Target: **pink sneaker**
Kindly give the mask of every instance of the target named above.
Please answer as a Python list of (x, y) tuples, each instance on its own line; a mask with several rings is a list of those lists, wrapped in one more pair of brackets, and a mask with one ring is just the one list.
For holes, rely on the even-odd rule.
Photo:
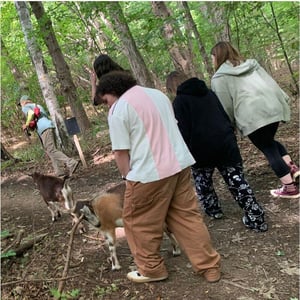
[(292, 162), (289, 163), (290, 168), (290, 172), (294, 182), (295, 180), (296, 182), (296, 180), (300, 175), (300, 170), (298, 166)]
[(271, 195), (275, 197), (286, 198), (296, 198), (300, 197), (299, 188), (293, 183), (291, 184), (283, 185), (281, 188), (272, 190), (270, 191)]

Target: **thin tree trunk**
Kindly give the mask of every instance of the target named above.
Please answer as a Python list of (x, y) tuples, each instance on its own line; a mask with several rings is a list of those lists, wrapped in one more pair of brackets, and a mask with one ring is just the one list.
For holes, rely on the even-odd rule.
[(189, 76), (193, 76), (195, 73), (192, 62), (192, 58), (186, 48), (177, 42), (175, 38), (180, 37), (183, 41), (184, 39), (181, 32), (178, 28), (174, 27), (173, 23), (167, 21), (171, 18), (171, 13), (164, 2), (160, 1), (152, 1), (152, 8), (155, 15), (164, 21), (163, 32), (166, 42), (166, 44), (173, 62), (175, 69), (184, 73)]
[[(89, 48), (88, 50), (92, 49), (93, 54), (95, 50), (100, 54), (102, 54), (104, 47), (105, 49), (105, 44), (103, 40), (101, 38), (106, 35), (105, 34), (101, 29), (98, 21), (91, 21), (91, 17), (89, 16), (84, 15), (82, 12), (81, 6), (85, 4), (87, 4), (80, 1), (76, 1), (72, 2), (68, 2), (67, 5), (70, 10), (76, 15), (77, 15), (80, 20), (84, 25), (87, 31), (87, 35), (86, 36), (89, 41)], [(91, 58), (91, 62), (93, 61)]]
[(51, 56), (53, 63), (55, 67), (58, 80), (61, 86), (61, 89), (64, 96), (67, 99), (73, 114), (75, 116), (82, 133), (91, 127), (90, 122), (86, 114), (81, 101), (78, 99), (75, 85), (73, 82), (70, 70), (68, 65), (65, 60), (59, 45), (52, 27), (52, 23), (49, 17), (45, 12), (42, 2), (38, 1), (30, 1), (30, 4), (37, 19), (42, 36)]
[(265, 20), (266, 23), (275, 31), (279, 41), (281, 49), (282, 49), (284, 57), (293, 81), (295, 88), (297, 94), (299, 94), (299, 87), (298, 82), (296, 78), (296, 76), (293, 71), (284, 45), (280, 32), (278, 25), (277, 20), (272, 2), (268, 3), (270, 4), (272, 14), (275, 26), (274, 28), (271, 23), (268, 21), (263, 12), (264, 11), (261, 11), (262, 15)]
[(194, 33), (197, 44), (199, 48), (200, 53), (202, 57), (204, 65), (205, 65), (207, 73), (211, 76), (213, 75), (214, 71), (212, 67), (212, 63), (210, 61), (209, 56), (208, 56), (205, 48), (204, 43), (202, 39), (195, 23), (190, 12), (189, 5), (188, 7), (188, 2), (184, 1), (182, 1), (180, 2), (185, 11), (185, 16), (189, 25), (191, 31)]
[(67, 132), (61, 112), (52, 86), (51, 85), (50, 80), (46, 66), (40, 49), (34, 36), (32, 25), (30, 18), (28, 9), (25, 2), (21, 1), (16, 1), (15, 5), (20, 21), (26, 44), (33, 63), (35, 67), (39, 83), (51, 117), (53, 121), (56, 125), (56, 132), (58, 145), (66, 149), (67, 151), (72, 152), (74, 151), (74, 146), (68, 136)]
[(202, 13), (204, 16), (212, 26), (215, 29), (213, 35), (214, 33), (215, 40), (216, 42), (223, 41), (230, 41), (230, 27), (226, 15), (224, 6), (224, 2), (206, 1), (207, 2), (202, 2), (200, 5), (200, 9)]
[(190, 11), (188, 6), (185, 6), (186, 2), (184, 1), (178, 1), (179, 12), (184, 15), (182, 16), (187, 20), (183, 25), (188, 36), (189, 37), (185, 36), (187, 40), (187, 50), (191, 59), (192, 66), (195, 73), (191, 75), (195, 76), (193, 77), (197, 76), (200, 78), (204, 79), (204, 75), (203, 71), (204, 71), (203, 65), (201, 60), (197, 59), (196, 55), (194, 55), (194, 44), (194, 39), (191, 38), (191, 33), (193, 33), (193, 29), (192, 24), (190, 18), (192, 18)]
[(118, 2), (107, 2), (106, 7), (110, 15), (111, 19), (111, 24), (112, 28), (122, 43), (122, 48), (124, 53), (128, 58), (132, 71), (136, 78), (139, 83), (144, 86), (150, 87), (154, 87), (154, 82), (150, 73), (139, 51), (138, 50), (127, 23), (121, 7)]

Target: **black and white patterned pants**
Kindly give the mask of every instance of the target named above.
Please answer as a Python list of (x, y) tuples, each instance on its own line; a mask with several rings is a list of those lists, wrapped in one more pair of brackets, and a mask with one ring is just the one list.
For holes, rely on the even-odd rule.
[[(264, 210), (257, 202), (253, 192), (244, 176), (242, 164), (238, 164), (230, 167), (217, 167), (235, 200), (243, 210), (245, 214), (252, 222), (260, 220), (263, 221)], [(197, 195), (200, 202), (204, 210), (208, 215), (213, 216), (218, 213), (222, 213), (222, 211), (218, 197), (214, 189), (212, 178), (215, 168), (196, 168), (192, 167), (192, 173), (194, 178)]]

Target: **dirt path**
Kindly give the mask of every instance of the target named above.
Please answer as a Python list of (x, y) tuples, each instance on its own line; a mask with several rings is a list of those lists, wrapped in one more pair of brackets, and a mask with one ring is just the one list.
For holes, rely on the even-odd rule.
[[(204, 279), (193, 274), (190, 264), (184, 255), (177, 257), (171, 257), (168, 241), (164, 240), (161, 250), (169, 272), (169, 277), (166, 281), (148, 284), (135, 284), (128, 281), (126, 275), (133, 263), (122, 229), (118, 230), (119, 238), (118, 256), (123, 269), (115, 272), (110, 271), (110, 264), (107, 260), (108, 250), (103, 240), (93, 229), (84, 236), (77, 234), (74, 241), (71, 264), (64, 291), (76, 294), (80, 289), (79, 296), (73, 299), (128, 299), (171, 300), (175, 299), (224, 300), (262, 300), (266, 299), (287, 300), (298, 299), (299, 291), (299, 204), (298, 200), (281, 200), (269, 196), (269, 189), (276, 187), (279, 183), (263, 156), (246, 140), (239, 141), (245, 163), (247, 178), (254, 189), (258, 200), (265, 208), (270, 231), (263, 233), (256, 233), (246, 229), (241, 222), (242, 212), (225, 188), (219, 174), (215, 175), (216, 189), (222, 201), (225, 218), (221, 220), (214, 220), (204, 217), (214, 244), (222, 258), (222, 280), (214, 284), (207, 284)], [(25, 236), (32, 236), (47, 233), (47, 237), (21, 257), (3, 260), (1, 265), (2, 299), (52, 299), (50, 289), (56, 290), (64, 267), (71, 226), (70, 217), (66, 215), (52, 224), (50, 214), (37, 191), (33, 187), (31, 179), (26, 174), (35, 167), (29, 165), (18, 171), (6, 171), (2, 173), (1, 196), (1, 222), (2, 230), (7, 230), (16, 235), (21, 230), (25, 230)], [(106, 187), (119, 181), (119, 175), (111, 155), (100, 158), (97, 165), (92, 165), (87, 170), (80, 169), (75, 178), (71, 179), (70, 184), (77, 200), (91, 199)], [(297, 133), (299, 126), (296, 112), (293, 121), (281, 128), (278, 136), (287, 146), (293, 156), (299, 161)], [(7, 246), (8, 241), (2, 241), (2, 250)]]

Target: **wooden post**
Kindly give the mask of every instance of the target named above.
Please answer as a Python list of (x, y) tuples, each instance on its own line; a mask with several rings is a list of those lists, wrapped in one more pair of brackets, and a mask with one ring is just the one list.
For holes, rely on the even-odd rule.
[(75, 117), (71, 117), (73, 118), (66, 119), (65, 122), (66, 127), (69, 135), (72, 136), (81, 160), (82, 164), (84, 168), (87, 168), (87, 164), (84, 157), (79, 141), (79, 140), (76, 134), (81, 132), (80, 131), (80, 130)]
[(87, 166), (82, 150), (80, 145), (79, 140), (76, 134), (73, 135), (74, 142), (76, 146), (78, 152), (82, 163), (84, 168), (87, 168)]

